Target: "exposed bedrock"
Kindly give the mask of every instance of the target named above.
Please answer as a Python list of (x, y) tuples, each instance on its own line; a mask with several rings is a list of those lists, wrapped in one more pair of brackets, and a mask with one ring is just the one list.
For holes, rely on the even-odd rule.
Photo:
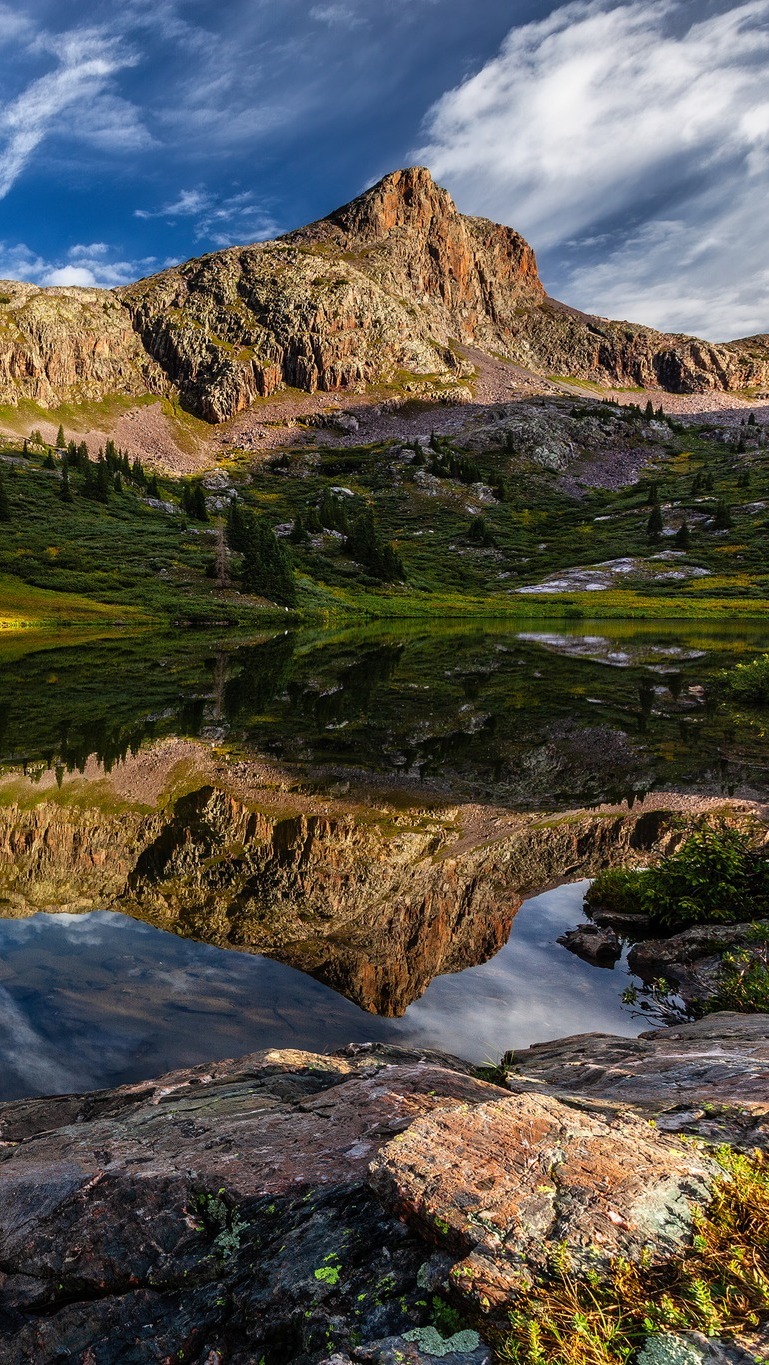
[(698, 1025), (646, 1035), (627, 1064), (620, 1094), (611, 1074), (634, 1040), (601, 1038), (565, 1040), (523, 1053), (516, 1094), (485, 1084), (455, 1058), (376, 1046), (349, 1048), (331, 1057), (297, 1052), (264, 1052), (109, 1091), (0, 1105), (0, 1354), (5, 1365), (44, 1365), (66, 1359), (81, 1365), (169, 1363), (191, 1365), (317, 1365), (326, 1360), (429, 1363), (435, 1343), (435, 1295), (456, 1307), (470, 1327), (451, 1337), (452, 1365), (480, 1365), (489, 1355), (482, 1340), (557, 1249), (599, 1273), (615, 1255), (663, 1263), (691, 1241), (696, 1216), (723, 1175), (705, 1147), (664, 1131), (667, 1107), (676, 1106), (671, 1067), (685, 1095), (724, 1114), (745, 1108), (741, 1077), (767, 1065), (767, 1016), (714, 1016)]
[(216, 424), (287, 385), (312, 393), (387, 384), (400, 393), (417, 375), (430, 391), (447, 396), (472, 369), (461, 350), (468, 345), (547, 375), (583, 377), (606, 385), (659, 387), (683, 394), (769, 384), (769, 337), (762, 335), (720, 345), (584, 314), (546, 297), (531, 247), (513, 228), (459, 213), (447, 192), (435, 184), (425, 167), (396, 171), (332, 215), (275, 241), (224, 249), (115, 290), (52, 288), (3, 281), (0, 299), (0, 403), (13, 404), (29, 398), (45, 406), (120, 395), (173, 394), (195, 415)]
[(366, 1009), (382, 1015), (401, 1015), (435, 976), (487, 960), (504, 944), (523, 898), (565, 880), (591, 875), (601, 868), (671, 851), (700, 815), (661, 809), (554, 817), (509, 816), (498, 831), (463, 836), (461, 821), (441, 823), (440, 812), (418, 811), (399, 821), (373, 808), (338, 815), (269, 815), (216, 786), (203, 786), (152, 814), (132, 806), (113, 814), (89, 806), (86, 795), (68, 803), (48, 799), (0, 807), (0, 893), (4, 915), (25, 915), (37, 910), (118, 909), (200, 941), (265, 954), (310, 973)]

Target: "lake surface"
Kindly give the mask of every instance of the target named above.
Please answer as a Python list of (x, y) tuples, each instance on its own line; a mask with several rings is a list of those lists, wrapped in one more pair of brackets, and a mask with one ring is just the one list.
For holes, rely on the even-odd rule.
[[(53, 769), (68, 801), (66, 778), (95, 757), (106, 770), (170, 734), (214, 743), (222, 757), (265, 756), (299, 776), (304, 791), (354, 791), (358, 775), (375, 774), (430, 801), (432, 794), (525, 810), (570, 808), (634, 800), (655, 789), (764, 797), (769, 775), (769, 737), (761, 715), (731, 705), (719, 674), (769, 648), (769, 623), (531, 622), (505, 627), (492, 623), (440, 629), (412, 623), (347, 630), (284, 632), (246, 641), (193, 635), (123, 637), (59, 647), (0, 641), (0, 766), (36, 777)], [(330, 1050), (350, 1041), (382, 1040), (444, 1049), (481, 1063), (538, 1040), (594, 1030), (634, 1034), (645, 1025), (620, 1000), (627, 973), (589, 967), (555, 943), (558, 934), (581, 920), (581, 888), (562, 887), (527, 903), (515, 919), (509, 943), (490, 961), (435, 980), (400, 1020), (377, 1018), (310, 977), (274, 961), (183, 939), (110, 911), (0, 921), (0, 1098), (108, 1086), (156, 1075), (165, 1070), (272, 1046)]]
[(769, 649), (769, 623), (643, 622), (541, 623), (532, 620), (512, 629), (491, 623), (443, 630), (409, 623), (357, 630), (284, 632), (256, 641), (218, 640), (180, 632), (33, 650), (0, 666), (0, 764), (24, 764), (30, 772), (50, 766), (62, 774), (81, 768), (93, 754), (108, 768), (155, 738), (172, 734), (211, 740), (235, 752), (259, 753), (284, 763), (336, 772), (365, 770), (470, 797), (529, 809), (631, 799), (662, 787), (748, 795), (765, 789), (769, 772), (769, 743), (761, 719), (738, 713), (718, 700), (717, 675), (731, 664)]
[(400, 1020), (376, 1018), (303, 973), (270, 960), (188, 941), (111, 911), (74, 916), (39, 914), (29, 919), (0, 922), (0, 1099), (101, 1088), (151, 1077), (171, 1069), (275, 1046), (328, 1052), (352, 1041), (383, 1041), (447, 1051), (479, 1063), (498, 1059), (505, 1050), (572, 1033), (600, 1031), (634, 1035), (649, 1025), (620, 1002), (630, 978), (624, 965), (609, 970), (588, 965), (554, 942), (559, 934), (580, 920), (586, 882), (560, 887), (526, 902), (516, 917), (508, 944), (489, 962), (435, 980)]

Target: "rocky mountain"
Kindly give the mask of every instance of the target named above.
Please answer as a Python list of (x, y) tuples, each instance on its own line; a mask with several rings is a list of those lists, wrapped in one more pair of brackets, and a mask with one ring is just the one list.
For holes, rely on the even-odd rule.
[(609, 385), (659, 387), (678, 393), (769, 386), (769, 335), (719, 345), (585, 315), (546, 296), (531, 247), (511, 228), (459, 213), (447, 192), (435, 184), (426, 168), (396, 171), (329, 217), (273, 241), (218, 251), (117, 290), (43, 288), (11, 282), (0, 286), (0, 403), (15, 404), (25, 397), (44, 405), (97, 399), (114, 393), (176, 395), (186, 409), (213, 423), (222, 422), (287, 385), (304, 391), (362, 391), (371, 385), (459, 397), (473, 372), (466, 346), (503, 357), (540, 375), (569, 375)]

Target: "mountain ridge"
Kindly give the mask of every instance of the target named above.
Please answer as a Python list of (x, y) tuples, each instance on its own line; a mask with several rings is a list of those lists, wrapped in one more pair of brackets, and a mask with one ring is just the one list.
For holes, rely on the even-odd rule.
[(548, 296), (539, 277), (534, 251), (515, 229), (459, 213), (447, 191), (435, 184), (427, 168), (414, 167), (391, 173), (361, 195), (324, 218), (268, 242), (225, 248), (113, 290), (0, 283), (0, 403), (14, 405), (26, 398), (45, 406), (98, 399), (110, 394), (175, 396), (187, 410), (210, 423), (221, 423), (282, 388), (360, 393), (377, 385), (406, 388), (415, 379), (437, 396), (459, 396), (473, 370), (462, 349), (468, 345), (544, 376), (565, 375), (611, 387), (662, 388), (674, 393), (742, 390), (769, 386), (769, 334), (718, 344), (585, 314)]

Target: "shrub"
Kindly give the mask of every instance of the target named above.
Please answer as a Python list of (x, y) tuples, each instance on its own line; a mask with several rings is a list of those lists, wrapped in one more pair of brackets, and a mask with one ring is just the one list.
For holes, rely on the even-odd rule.
[(719, 675), (732, 697), (741, 701), (759, 705), (769, 705), (769, 654), (764, 654), (747, 663), (735, 665)]
[(742, 1013), (769, 1013), (769, 931), (764, 926), (756, 925), (751, 927), (744, 947), (725, 953), (722, 962), (722, 973), (716, 993), (707, 1001), (704, 1012), (724, 1010)]
[(722, 824), (716, 827), (707, 827), (691, 835), (677, 852), (653, 868), (643, 871), (607, 872), (596, 877), (586, 899), (586, 904), (647, 915), (653, 929), (677, 932), (695, 924), (730, 923), (751, 920), (769, 910), (769, 859), (764, 850), (756, 848), (744, 832)]

